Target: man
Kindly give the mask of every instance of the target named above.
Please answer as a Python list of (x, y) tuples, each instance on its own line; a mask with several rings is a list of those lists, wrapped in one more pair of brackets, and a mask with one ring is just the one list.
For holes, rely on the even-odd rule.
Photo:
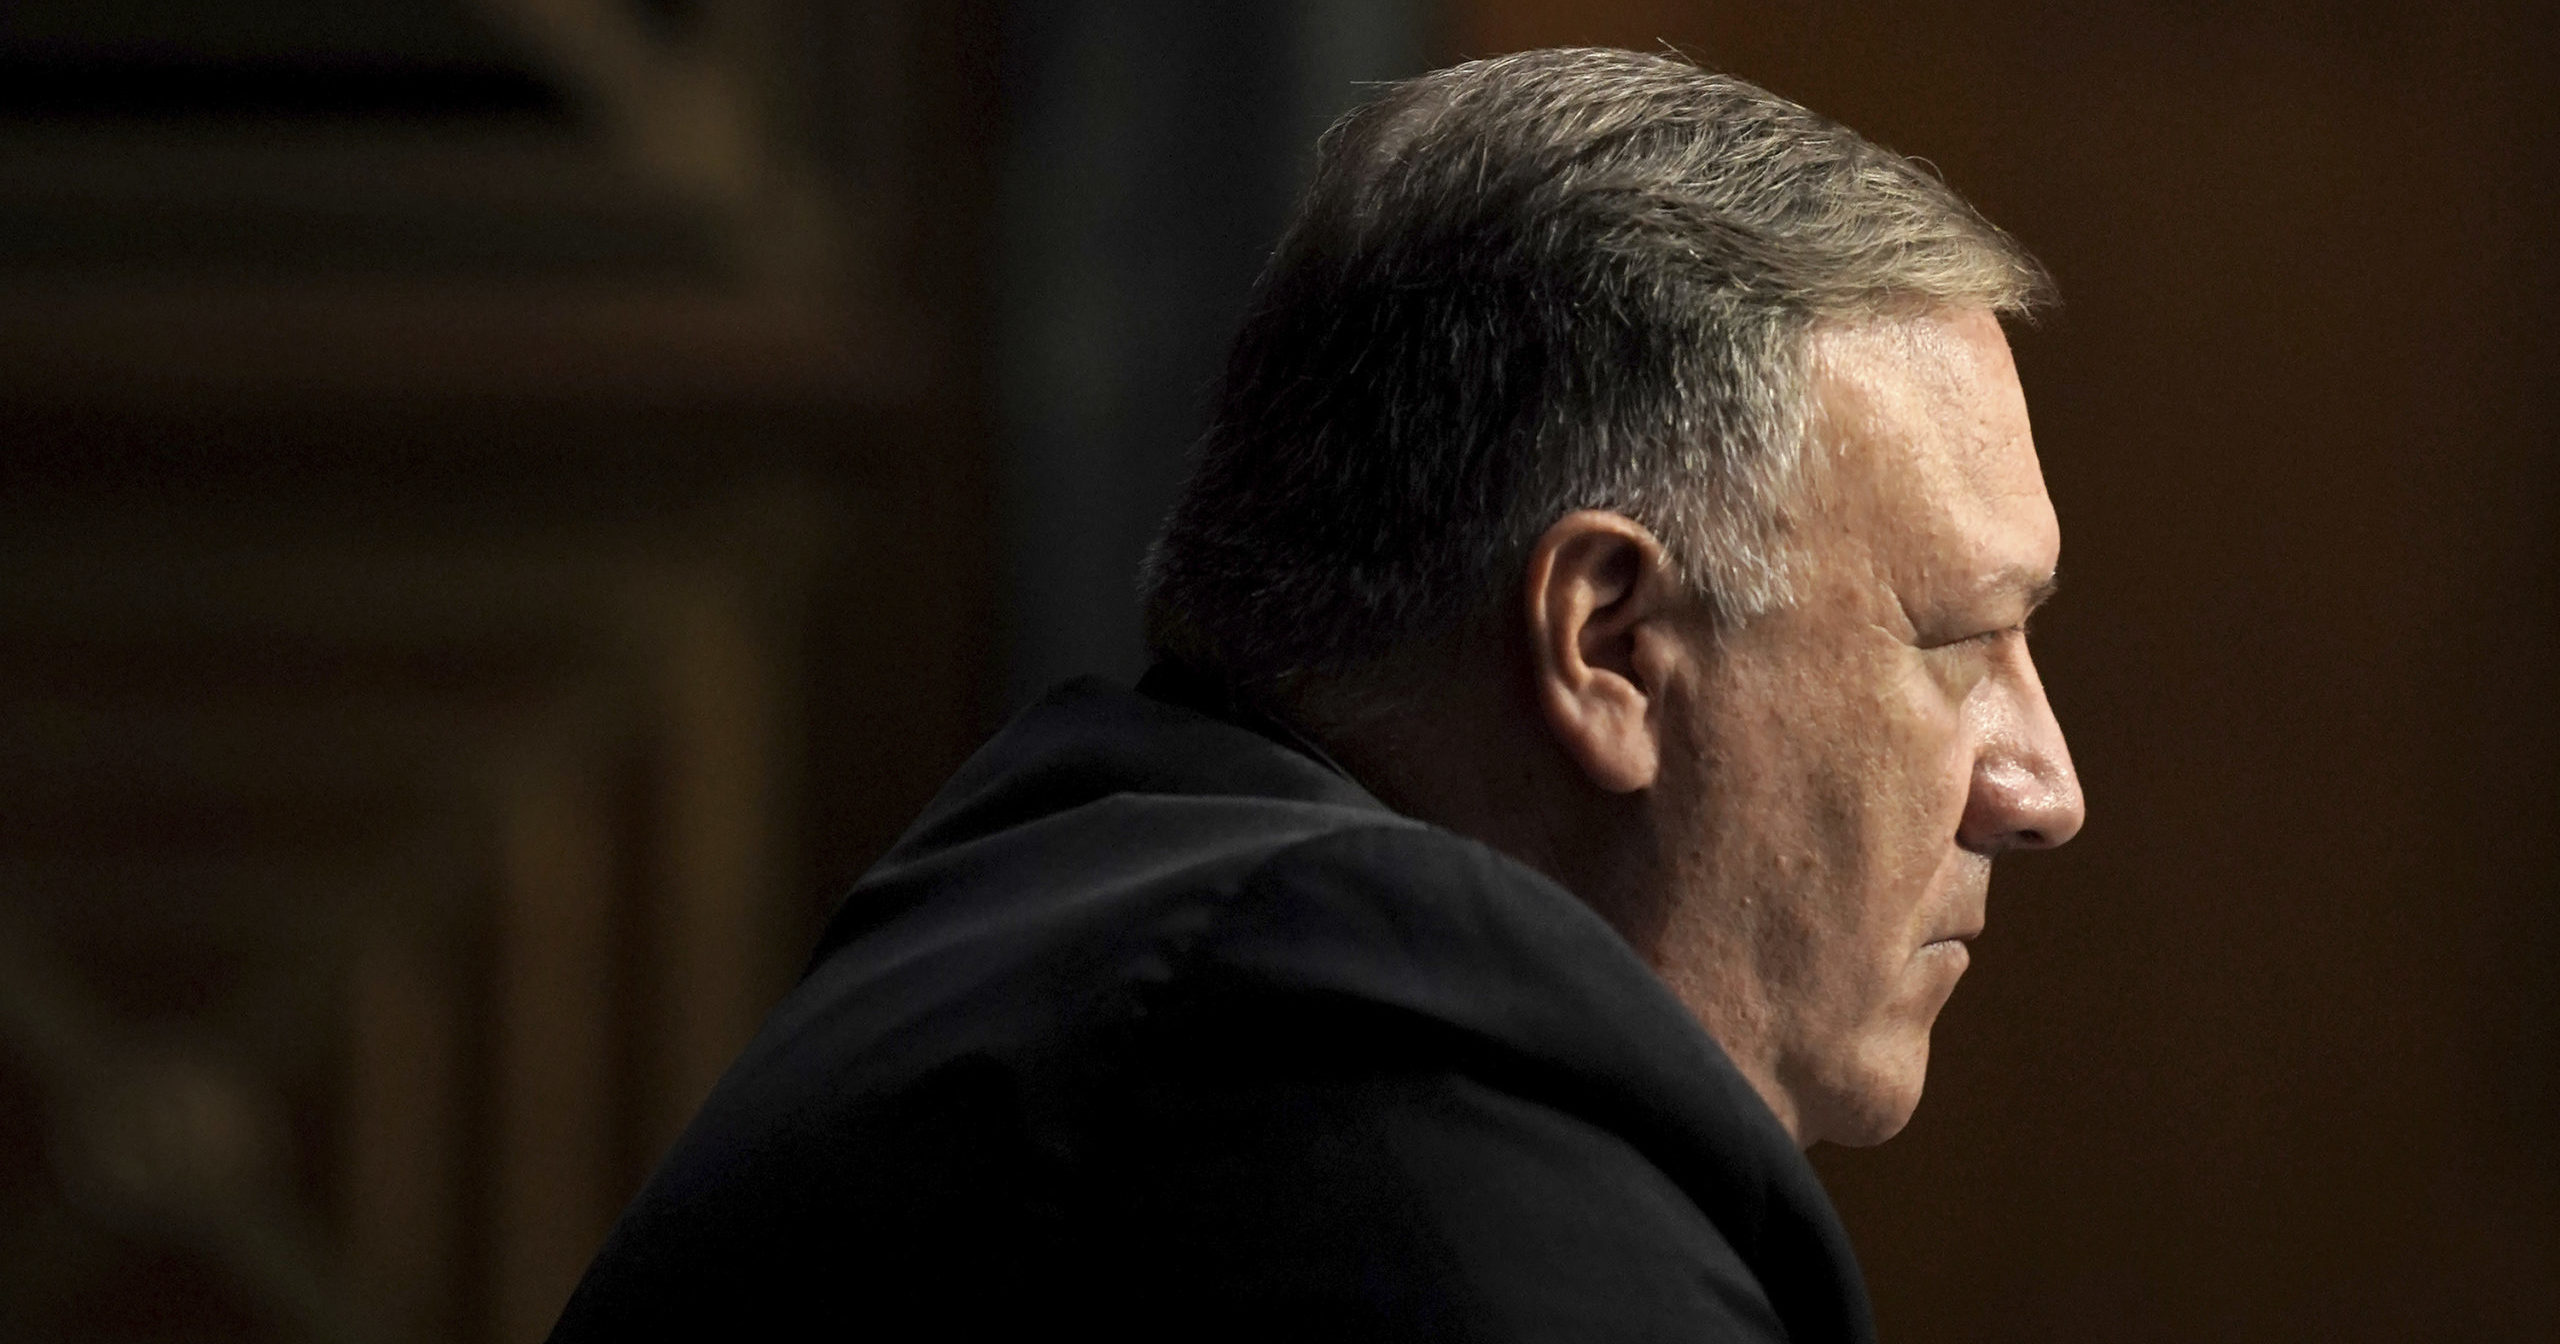
[(1893, 1135), (1919, 1100), (1931, 1023), (1966, 965), (1995, 855), (2067, 841), (2082, 819), (2076, 778), (2024, 644), (2026, 617), (2051, 589), (2059, 542), (1999, 320), (2039, 296), (2035, 265), (1927, 172), (1755, 87), (1658, 56), (1565, 50), (1474, 63), (1398, 85), (1327, 135), (1316, 180), (1261, 283), (1197, 465), (1146, 574), (1157, 667), (1134, 693), (1088, 682), (1053, 693), (974, 758), (845, 904), (812, 966), (615, 1231), (554, 1338), (753, 1331), (802, 1320), (970, 1337), (1072, 1327), (1179, 1338), (1865, 1340), (1873, 1334), (1851, 1251), (1800, 1149)]

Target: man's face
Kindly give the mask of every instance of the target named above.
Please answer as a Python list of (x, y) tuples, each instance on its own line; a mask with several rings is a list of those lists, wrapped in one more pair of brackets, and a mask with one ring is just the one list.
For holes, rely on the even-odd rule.
[(2008, 848), (2057, 846), (2079, 829), (2084, 809), (2067, 750), (2028, 653), (2024, 621), (2052, 585), (2060, 536), (2034, 453), (2023, 395), (1998, 321), (1978, 309), (1825, 328), (1814, 339), (1818, 448), (1801, 527), (1800, 602), (1717, 637), (1693, 626), (1691, 672), (1667, 699), (1662, 781), (1654, 796), (1678, 903), (1655, 956), (1662, 970), (1764, 1094), (1778, 1096), (1801, 1141), (1880, 1142), (1903, 1127), (1921, 1095), (1932, 1023), (1968, 964), (1967, 940), (1982, 931), (1991, 858)]

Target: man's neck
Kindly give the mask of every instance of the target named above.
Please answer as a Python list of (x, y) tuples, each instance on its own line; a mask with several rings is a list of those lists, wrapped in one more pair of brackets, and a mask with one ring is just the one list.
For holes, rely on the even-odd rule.
[(1544, 734), (1531, 707), (1502, 695), (1493, 677), (1454, 677), (1444, 691), (1403, 702), (1393, 714), (1345, 718), (1308, 730), (1356, 781), (1399, 812), (1472, 838), (1551, 878), (1600, 914), (1661, 977), (1724, 1051), (1790, 1136), (1803, 1143), (1800, 1111), (1751, 1025), (1761, 1006), (1738, 998), (1748, 987), (1707, 970), (1718, 961), (1704, 949), (1684, 948), (1675, 929), (1678, 884), (1659, 845), (1660, 831), (1645, 794), (1609, 794), (1588, 783)]

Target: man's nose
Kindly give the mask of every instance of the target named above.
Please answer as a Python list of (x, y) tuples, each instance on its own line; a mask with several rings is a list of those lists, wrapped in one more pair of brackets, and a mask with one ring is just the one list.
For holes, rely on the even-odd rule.
[(2085, 821), (2085, 802), (2061, 727), (2054, 715), (2031, 660), (2020, 650), (2013, 677), (2003, 677), (2008, 693), (1986, 707), (1978, 725), (1981, 735), (1958, 842), (1977, 853), (1995, 854), (2012, 849), (2049, 849), (2069, 841)]

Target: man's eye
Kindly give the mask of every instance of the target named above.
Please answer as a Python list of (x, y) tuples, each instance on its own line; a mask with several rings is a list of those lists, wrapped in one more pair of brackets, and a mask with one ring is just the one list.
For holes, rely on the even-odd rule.
[(1930, 649), (1990, 646), (2013, 634), (2023, 638), (2028, 632), (2028, 622), (2022, 621), (2015, 624), (1940, 639), (1922, 646)]

